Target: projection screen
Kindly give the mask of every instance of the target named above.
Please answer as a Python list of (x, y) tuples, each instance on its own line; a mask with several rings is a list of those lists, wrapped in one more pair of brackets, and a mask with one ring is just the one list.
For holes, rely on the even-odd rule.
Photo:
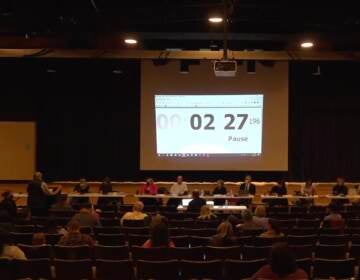
[(228, 170), (261, 171), (284, 171), (288, 169), (288, 66), (287, 62), (278, 62), (272, 67), (265, 66), (257, 62), (256, 74), (248, 74), (244, 66), (239, 67), (236, 77), (215, 77), (211, 61), (203, 61), (198, 65), (191, 66), (188, 74), (179, 73), (179, 61), (172, 61), (165, 65), (155, 66), (150, 60), (143, 60), (141, 71), (141, 122), (140, 145), (140, 169), (145, 170)]

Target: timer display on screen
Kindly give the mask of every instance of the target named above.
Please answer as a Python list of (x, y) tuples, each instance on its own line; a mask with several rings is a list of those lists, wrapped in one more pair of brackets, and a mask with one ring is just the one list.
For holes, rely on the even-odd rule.
[(155, 95), (156, 146), (158, 156), (178, 157), (225, 156), (238, 155), (251, 156), (261, 156), (262, 148), (263, 94), (242, 94), (194, 95), (188, 94), (186, 95)]

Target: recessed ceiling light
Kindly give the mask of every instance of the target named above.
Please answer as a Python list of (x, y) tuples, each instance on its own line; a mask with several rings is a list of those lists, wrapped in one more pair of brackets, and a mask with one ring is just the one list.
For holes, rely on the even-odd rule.
[(312, 48), (314, 45), (314, 43), (310, 41), (305, 41), (301, 43), (301, 47), (304, 48)]
[(126, 44), (133, 45), (137, 44), (138, 42), (136, 39), (132, 38), (126, 38), (124, 41)]
[(214, 23), (220, 23), (224, 20), (223, 19), (222, 17), (211, 17), (207, 20), (209, 20), (209, 22)]

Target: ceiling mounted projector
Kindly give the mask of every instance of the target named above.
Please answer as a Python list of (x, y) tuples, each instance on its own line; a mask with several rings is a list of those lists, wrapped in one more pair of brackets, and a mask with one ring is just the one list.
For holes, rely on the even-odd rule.
[(235, 77), (237, 70), (237, 64), (235, 60), (216, 60), (218, 61), (214, 61), (214, 70), (215, 76), (220, 77)]

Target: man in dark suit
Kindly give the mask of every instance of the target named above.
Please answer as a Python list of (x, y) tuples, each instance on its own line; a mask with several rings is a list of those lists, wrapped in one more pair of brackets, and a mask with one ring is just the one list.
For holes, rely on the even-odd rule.
[(201, 207), (205, 205), (206, 205), (206, 200), (202, 198), (200, 198), (200, 194), (199, 190), (195, 190), (192, 192), (192, 196), (193, 198), (190, 202), (187, 208), (187, 211), (192, 212), (200, 212)]
[(251, 184), (252, 179), (250, 175), (246, 175), (244, 182), (240, 185), (240, 189), (239, 193), (242, 194), (246, 194), (255, 195), (256, 191), (256, 187), (252, 182)]

